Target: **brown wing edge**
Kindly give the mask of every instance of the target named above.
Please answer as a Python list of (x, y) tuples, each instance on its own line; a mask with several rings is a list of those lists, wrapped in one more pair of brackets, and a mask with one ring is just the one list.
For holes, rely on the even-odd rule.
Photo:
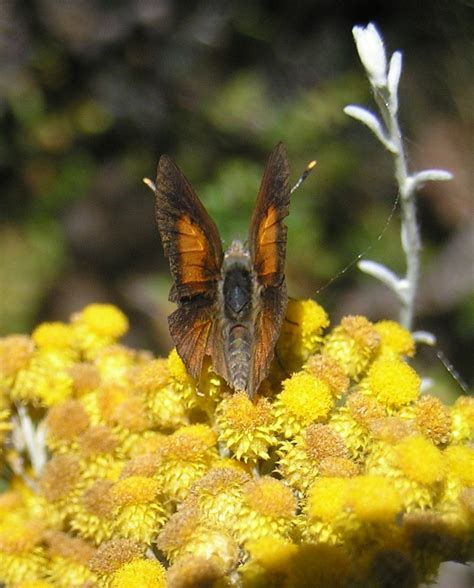
[(280, 333), (282, 323), (285, 315), (288, 299), (285, 281), (278, 287), (268, 287), (263, 290), (261, 301), (262, 308), (256, 320), (253, 359), (247, 393), (250, 399), (254, 399), (260, 385), (263, 380), (267, 375), (275, 352), (275, 346)]
[(182, 305), (173, 312), (168, 318), (169, 330), (176, 347), (178, 353), (192, 377), (198, 380), (201, 373), (203, 360), (207, 350), (209, 337), (212, 328), (214, 311), (212, 303), (199, 306), (196, 303), (190, 302)]

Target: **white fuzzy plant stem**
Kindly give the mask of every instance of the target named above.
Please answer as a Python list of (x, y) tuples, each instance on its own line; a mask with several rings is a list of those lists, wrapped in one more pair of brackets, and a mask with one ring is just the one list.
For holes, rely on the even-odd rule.
[(383, 39), (371, 22), (367, 27), (353, 27), (353, 34), (361, 61), (366, 70), (382, 120), (362, 106), (350, 105), (344, 109), (345, 113), (366, 125), (389, 152), (392, 156), (394, 164), (394, 173), (399, 192), (401, 212), (401, 240), (406, 259), (406, 275), (400, 278), (390, 269), (377, 262), (365, 260), (358, 263), (360, 269), (378, 279), (394, 291), (400, 302), (400, 323), (412, 331), (415, 313), (417, 292), (420, 278), (420, 258), (421, 242), (419, 229), (416, 217), (416, 204), (415, 195), (418, 188), (426, 181), (450, 180), (452, 176), (448, 171), (434, 169), (421, 171), (413, 174), (409, 173), (402, 135), (398, 119), (398, 88), (402, 67), (402, 54), (396, 51), (392, 56), (388, 67)]
[(16, 474), (23, 478), (26, 483), (33, 489), (36, 490), (36, 482), (39, 478), (41, 474), (47, 459), (46, 440), (46, 428), (44, 420), (35, 427), (32, 419), (25, 406), (17, 404), (17, 415), (13, 417), (14, 426), (12, 438), (14, 446), (19, 456), (25, 453), (28, 457), (33, 471), (33, 477), (30, 477), (26, 472), (23, 462), (21, 458), (14, 463), (14, 469)]

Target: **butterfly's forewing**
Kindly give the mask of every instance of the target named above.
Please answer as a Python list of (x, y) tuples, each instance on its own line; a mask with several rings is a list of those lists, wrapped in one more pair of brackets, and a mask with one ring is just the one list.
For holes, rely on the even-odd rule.
[(160, 158), (157, 179), (156, 218), (165, 254), (169, 259), (171, 271), (174, 281), (174, 294), (177, 300), (198, 294), (207, 294), (214, 289), (218, 278), (222, 261), (222, 247), (217, 227), (194, 192), (188, 181), (173, 161), (165, 155)]
[(274, 149), (269, 158), (266, 166), (257, 198), (256, 206), (251, 219), (249, 242), (254, 268), (262, 285), (278, 287), (284, 278), (284, 270), (286, 251), (287, 228), (283, 221), (288, 214), (290, 199), (289, 176), (289, 167), (285, 149), (283, 144), (279, 143)]
[(168, 258), (174, 282), (170, 295), (170, 300), (178, 303), (178, 309), (169, 316), (170, 331), (178, 352), (193, 377), (198, 377), (208, 345), (209, 336), (216, 313), (215, 307), (217, 294), (217, 287), (223, 255), (220, 238), (216, 226), (197, 197), (189, 183), (179, 169), (169, 157), (162, 156), (159, 163), (156, 187), (156, 218), (165, 254)]
[(283, 219), (288, 215), (290, 202), (289, 169), (285, 148), (280, 142), (275, 148), (269, 158), (264, 173), (250, 227), (249, 243), (253, 264), (261, 290), (260, 298), (257, 302), (260, 308), (256, 319), (251, 372), (249, 379), (249, 388), (248, 392), (251, 397), (256, 393), (261, 382), (267, 373), (274, 354), (274, 348), (279, 334), (287, 303), (287, 295), (284, 275), (287, 229)]

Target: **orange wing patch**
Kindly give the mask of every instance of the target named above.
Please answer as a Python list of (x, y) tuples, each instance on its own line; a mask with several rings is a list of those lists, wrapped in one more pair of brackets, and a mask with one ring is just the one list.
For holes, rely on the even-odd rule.
[(209, 281), (209, 268), (207, 262), (210, 253), (209, 250), (208, 239), (200, 227), (193, 223), (188, 215), (183, 215), (178, 219), (176, 224), (177, 234), (177, 248), (179, 255), (179, 266), (180, 280), (182, 284), (197, 283)]
[(280, 216), (277, 209), (273, 206), (269, 206), (264, 219), (259, 226), (257, 236), (258, 264), (259, 276), (263, 284), (271, 283), (273, 276), (281, 271), (281, 267), (282, 262), (280, 254), (281, 230)]

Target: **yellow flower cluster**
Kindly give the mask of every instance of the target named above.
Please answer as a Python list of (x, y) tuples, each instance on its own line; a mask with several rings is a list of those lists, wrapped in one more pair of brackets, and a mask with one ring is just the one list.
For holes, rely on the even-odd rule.
[(205, 362), (199, 384), (191, 378), (175, 350), (165, 360), (118, 344), (129, 322), (115, 306), (94, 304), (74, 315), (69, 323), (42, 323), (31, 336), (15, 335), (0, 340), (0, 461), (8, 483), (0, 498), (0, 583), (8, 588), (151, 587), (231, 586), (288, 588), (362, 586), (414, 586), (430, 580), (443, 560), (467, 561), (474, 549), (474, 399), (461, 396), (452, 407), (420, 391), (421, 379), (407, 360), (415, 354), (412, 335), (392, 320), (373, 324), (362, 316), (347, 316), (330, 331), (327, 313), (313, 301), (291, 301), (270, 372), (253, 402), (244, 393), (233, 393)]

